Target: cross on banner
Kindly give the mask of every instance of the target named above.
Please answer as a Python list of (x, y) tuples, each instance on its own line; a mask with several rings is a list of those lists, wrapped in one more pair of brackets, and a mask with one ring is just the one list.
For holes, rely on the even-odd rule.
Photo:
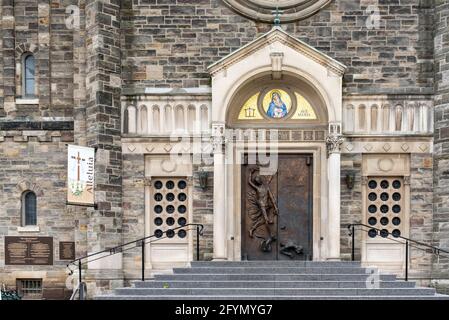
[(80, 153), (79, 151), (77, 157), (73, 156), (71, 156), (71, 158), (77, 160), (77, 181), (80, 181), (80, 165), (81, 161), (85, 161), (86, 160), (80, 157)]

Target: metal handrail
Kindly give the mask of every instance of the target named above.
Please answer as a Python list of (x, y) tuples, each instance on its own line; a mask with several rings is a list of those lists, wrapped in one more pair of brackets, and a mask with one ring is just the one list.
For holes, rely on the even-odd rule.
[[(379, 229), (365, 224), (359, 223), (355, 223), (351, 224), (348, 224), (349, 234), (352, 238), (351, 259), (353, 261), (355, 261), (355, 227), (358, 226), (369, 228), (377, 231), (376, 237), (380, 234), (383, 238), (403, 244), (405, 244), (405, 281), (408, 281), (408, 268), (409, 248), (411, 243), (418, 245), (413, 247), (420, 250), (428, 252), (427, 250), (431, 249), (433, 254), (439, 255), (443, 253), (449, 255), (449, 251), (421, 242), (405, 237), (398, 235), (394, 235), (386, 230)], [(360, 230), (367, 232), (370, 231), (360, 228)], [(398, 241), (398, 239), (402, 239), (406, 241), (404, 242)], [(427, 249), (424, 249), (419, 246), (427, 247)], [(394, 239), (387, 237), (391, 235)]]
[[(142, 248), (141, 261), (142, 259), (141, 268), (142, 266), (141, 275), (141, 280), (144, 281), (145, 279), (145, 246), (146, 240), (157, 237), (155, 238), (157, 239), (151, 242), (157, 241), (163, 239), (162, 236), (168, 232), (186, 228), (189, 226), (196, 226), (196, 259), (199, 260), (199, 237), (203, 235), (204, 225), (195, 223), (191, 223), (171, 229), (168, 229), (162, 232), (159, 237), (154, 234), (113, 247), (89, 254), (76, 259), (67, 264), (67, 268), (69, 268), (72, 274), (74, 272), (70, 268), (70, 264), (78, 267), (79, 284), (77, 288), (78, 290), (80, 284), (84, 283), (82, 280), (82, 265), (90, 262), (105, 258), (130, 249), (121, 249), (124, 247), (132, 244), (136, 244)], [(103, 255), (94, 259), (95, 260), (82, 261), (101, 254), (103, 253), (110, 253), (107, 255)], [(82, 292), (84, 296), (84, 292), (81, 289), (80, 294)], [(85, 284), (82, 289), (86, 289)]]
[(84, 294), (86, 291), (87, 293), (87, 286), (85, 282), (80, 282), (75, 289), (72, 294), (69, 300), (75, 300), (75, 297), (78, 292), (79, 292), (79, 300), (84, 300), (85, 295)]

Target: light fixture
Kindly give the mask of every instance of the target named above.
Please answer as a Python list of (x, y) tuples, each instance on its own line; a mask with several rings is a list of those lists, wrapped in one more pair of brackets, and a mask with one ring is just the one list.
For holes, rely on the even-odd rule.
[(353, 189), (354, 187), (355, 177), (355, 173), (354, 172), (350, 173), (346, 174), (346, 175), (345, 179), (346, 183), (348, 189)]
[(209, 172), (204, 170), (200, 170), (198, 173), (199, 178), (199, 182), (200, 186), (202, 189), (203, 190), (207, 189), (208, 184), (208, 180)]

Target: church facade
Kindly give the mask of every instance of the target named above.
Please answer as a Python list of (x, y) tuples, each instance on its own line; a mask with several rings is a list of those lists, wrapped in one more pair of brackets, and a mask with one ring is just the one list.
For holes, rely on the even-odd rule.
[[(147, 276), (187, 265), (199, 255), (199, 260), (351, 260), (352, 252), (363, 264), (403, 276), (407, 256), (410, 277), (426, 285), (447, 286), (449, 259), (435, 250), (403, 245), (406, 238), (447, 251), (449, 246), (449, 2), (438, 0), (385, 1), (381, 0), (140, 0), (16, 1), (2, 0), (0, 8), (0, 230), (0, 282), (40, 298), (68, 298), (77, 276), (68, 274), (67, 263), (77, 258), (154, 234), (145, 247), (145, 267)], [(142, 253), (137, 247), (84, 264), (82, 273), (90, 294), (97, 294), (140, 278)], [(80, 206), (67, 203), (67, 145), (95, 148), (95, 206)], [(196, 223), (205, 226), (197, 244)], [(35, 253), (39, 258), (20, 260), (17, 256)], [(346, 226), (359, 223), (353, 238)]]

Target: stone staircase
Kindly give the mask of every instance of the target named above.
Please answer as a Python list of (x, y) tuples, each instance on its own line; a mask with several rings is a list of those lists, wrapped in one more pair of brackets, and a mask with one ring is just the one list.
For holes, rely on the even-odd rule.
[(397, 280), (395, 275), (389, 275), (383, 274), (377, 275), (377, 285), (369, 280), (373, 278), (368, 269), (360, 267), (360, 262), (270, 261), (225, 261), (221, 262), (192, 262), (190, 268), (173, 268), (173, 274), (165, 274), (155, 275), (154, 279), (134, 282), (132, 287), (115, 289), (112, 295), (95, 296), (97, 300), (206, 300), (284, 300), (337, 299), (341, 300), (356, 299), (394, 299), (449, 299), (449, 296), (436, 294), (435, 288), (424, 288), (416, 287), (416, 283)]

